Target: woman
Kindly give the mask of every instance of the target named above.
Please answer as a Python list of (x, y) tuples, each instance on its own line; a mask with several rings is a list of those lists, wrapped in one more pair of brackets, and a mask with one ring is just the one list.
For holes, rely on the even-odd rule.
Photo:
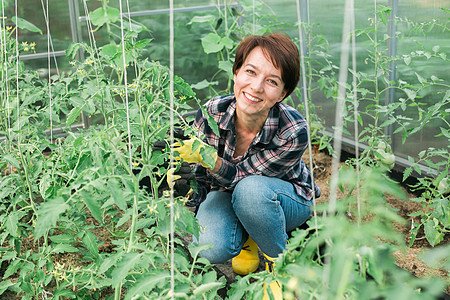
[[(199, 205), (196, 217), (203, 229), (199, 236), (198, 243), (210, 243), (214, 246), (200, 254), (212, 263), (222, 263), (230, 259), (236, 274), (245, 275), (256, 270), (259, 264), (257, 249), (258, 245), (269, 261), (273, 261), (285, 248), (287, 241), (287, 232), (303, 224), (310, 217), (313, 194), (310, 173), (301, 157), (307, 147), (307, 123), (297, 110), (281, 102), (295, 89), (299, 79), (299, 54), (296, 45), (288, 38), (280, 33), (261, 36), (250, 36), (242, 40), (237, 50), (233, 67), (234, 81), (234, 94), (212, 98), (206, 105), (207, 110), (217, 123), (220, 135), (216, 135), (208, 124), (207, 119), (199, 109), (195, 124), (205, 135), (204, 141), (195, 143), (193, 139), (186, 141), (176, 149), (184, 160), (193, 163), (199, 163), (194, 167), (198, 188), (193, 200)], [(197, 148), (198, 144), (203, 142), (213, 147), (211, 163), (205, 162), (199, 152), (204, 144)], [(320, 195), (319, 189), (315, 185), (316, 197)]]

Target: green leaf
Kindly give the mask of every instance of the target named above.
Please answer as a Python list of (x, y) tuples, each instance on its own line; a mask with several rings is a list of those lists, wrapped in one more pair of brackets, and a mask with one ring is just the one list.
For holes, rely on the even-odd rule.
[(437, 269), (445, 269), (448, 273), (450, 270), (450, 260), (448, 259), (448, 255), (450, 252), (450, 245), (448, 242), (446, 245), (440, 246), (434, 249), (426, 249), (421, 253), (419, 254), (419, 258), (425, 262), (426, 264), (431, 266)]
[(224, 286), (224, 283), (220, 282), (208, 282), (210, 283), (203, 284), (197, 287), (193, 292), (194, 295), (202, 295), (214, 289), (216, 290)]
[(91, 254), (96, 257), (98, 256), (98, 241), (96, 236), (95, 235), (95, 234), (88, 230), (86, 230), (83, 235), (82, 240), (83, 243)]
[(441, 81), (443, 81), (434, 75), (431, 75), (431, 77), (430, 77), (433, 82)]
[(71, 245), (67, 244), (57, 244), (51, 251), (51, 253), (65, 253), (78, 252), (79, 250)]
[(6, 270), (3, 275), (3, 279), (5, 279), (9, 277), (15, 273), (23, 265), (19, 259), (15, 259), (10, 263), (9, 264)]
[(403, 180), (401, 181), (405, 181), (411, 174), (413, 169), (410, 167), (408, 168), (406, 168), (403, 174)]
[(47, 194), (46, 192), (51, 186), (52, 182), (49, 174), (45, 174), (40, 181), (39, 186), (39, 191), (41, 195), (44, 200), (47, 198)]
[(67, 299), (65, 298), (75, 299), (77, 298), (75, 293), (73, 291), (62, 285), (54, 292), (53, 297), (53, 299)]
[(234, 41), (231, 39), (227, 37), (223, 37), (221, 40), (221, 44), (222, 44), (228, 49), (232, 49), (234, 46)]
[(170, 276), (169, 272), (165, 270), (158, 270), (150, 274), (146, 274), (138, 279), (132, 286), (128, 291), (125, 297), (126, 300), (132, 299), (137, 295), (141, 295), (145, 292), (149, 292), (153, 290), (157, 285), (166, 281)]
[(113, 23), (120, 19), (120, 12), (117, 8), (107, 7), (106, 10), (102, 7), (100, 7), (95, 10), (89, 13), (89, 16), (91, 21), (93, 25), (97, 26), (101, 26), (105, 24), (106, 23)]
[(211, 15), (207, 15), (203, 16), (194, 16), (189, 23), (186, 24), (189, 25), (190, 25), (194, 23), (208, 23), (212, 24), (215, 20), (215, 16)]
[(141, 254), (134, 252), (129, 252), (131, 253), (126, 253), (122, 258), (117, 265), (117, 268), (113, 270), (111, 274), (112, 280), (112, 286), (114, 287), (124, 280), (128, 274), (130, 270), (134, 268), (136, 264), (140, 261), (141, 255)]
[(83, 49), (80, 43), (71, 43), (66, 51), (65, 50), (66, 56), (67, 58), (74, 59), (76, 55), (77, 55), (80, 48)]
[[(113, 60), (116, 65), (119, 69), (123, 70), (124, 66), (123, 56), (122, 51), (120, 51), (114, 56)], [(134, 60), (134, 59), (131, 53), (125, 52), (125, 64), (128, 65), (129, 65), (130, 62)]]
[(67, 116), (66, 123), (66, 128), (68, 127), (75, 122), (75, 121), (81, 114), (82, 108), (80, 107), (74, 107), (71, 111)]
[(229, 61), (219, 61), (219, 69), (220, 69), (226, 72), (231, 79), (233, 76), (232, 70), (233, 66), (233, 64)]
[(406, 65), (409, 65), (411, 61), (411, 57), (409, 56), (404, 56), (403, 58)]
[(125, 211), (127, 207), (127, 202), (126, 204), (125, 196), (122, 190), (121, 184), (120, 183), (117, 179), (113, 178), (111, 178), (108, 182), (108, 189), (111, 193), (112, 198), (114, 202), (121, 210)]
[(18, 160), (10, 154), (7, 154), (3, 156), (2, 159), (8, 163), (13, 167), (19, 169), (20, 169), (20, 164)]
[(126, 223), (130, 218), (132, 214), (132, 209), (129, 209), (129, 210), (124, 213), (126, 214), (123, 214), (123, 215), (118, 221), (116, 225), (116, 227), (119, 227)]
[(117, 261), (121, 258), (121, 254), (114, 254), (105, 259), (104, 260), (101, 264), (98, 271), (101, 275), (102, 274), (109, 270), (112, 266), (116, 265)]
[(440, 127), (442, 135), (443, 135), (449, 139), (450, 139), (450, 130), (448, 129), (446, 129), (442, 127)]
[(8, 288), (9, 287), (14, 285), (14, 283), (9, 280), (3, 280), (1, 281), (0, 282), (0, 295), (2, 295)]
[(18, 226), (17, 226), (19, 219), (17, 213), (18, 212), (14, 212), (7, 216), (6, 225), (6, 229), (9, 233), (11, 235), (15, 237), (19, 236), (17, 234)]
[(118, 45), (110, 44), (103, 46), (100, 51), (100, 54), (105, 57), (113, 57), (118, 51)]
[(102, 223), (102, 210), (100, 204), (94, 195), (87, 196), (88, 193), (83, 193), (83, 201), (86, 205), (94, 218), (101, 223)]
[(416, 77), (417, 77), (419, 82), (422, 84), (425, 82), (426, 84), (426, 80), (416, 72), (415, 73)]
[(195, 259), (198, 255), (200, 252), (204, 251), (213, 247), (213, 245), (211, 244), (189, 244), (188, 248), (190, 252), (192, 257)]
[(19, 17), (14, 16), (13, 15), (12, 20), (20, 29), (25, 29), (33, 32), (40, 33), (41, 35), (43, 34), (41, 30), (38, 27), (31, 23)]
[(215, 159), (217, 156), (213, 154), (218, 152), (217, 151), (214, 147), (207, 145), (206, 146), (201, 148), (199, 152), (204, 162), (205, 163), (210, 166), (211, 169), (214, 168), (216, 160)]
[(69, 234), (60, 234), (58, 235), (50, 236), (49, 239), (53, 242), (58, 244), (61, 243), (71, 244), (75, 241), (75, 237), (73, 235)]
[(442, 241), (443, 237), (443, 234), (439, 233), (436, 229), (435, 227), (435, 223), (434, 219), (429, 219), (424, 225), (424, 230), (426, 239), (427, 239), (431, 246), (433, 246), (433, 247), (441, 241)]
[(425, 213), (422, 211), (417, 211), (415, 212), (414, 212), (410, 214), (407, 215), (413, 217), (419, 216)]
[(414, 170), (420, 175), (421, 173), (421, 169), (419, 165), (413, 165)]
[(213, 117), (208, 113), (205, 107), (206, 106), (202, 106), (200, 107), (204, 116), (206, 116), (208, 125), (213, 131), (217, 136), (221, 136), (220, 135), (217, 123)]
[(144, 40), (137, 41), (135, 44), (135, 48), (142, 49), (144, 48), (150, 43), (151, 39), (142, 39)]
[(69, 98), (69, 103), (74, 107), (83, 107), (84, 103), (85, 105), (85, 100), (78, 95), (74, 95)]
[[(174, 80), (174, 85), (175, 95), (179, 97), (182, 102), (188, 101), (193, 99), (195, 96), (195, 94), (190, 85), (185, 82), (181, 77), (175, 75)], [(182, 100), (183, 98), (184, 96), (184, 100)]]
[(427, 165), (428, 166), (433, 169), (438, 170), (439, 170), (439, 167), (434, 163), (430, 160), (426, 159), (428, 160), (425, 160), (425, 162)]
[(125, 22), (124, 25), (125, 28), (130, 31), (135, 33), (139, 33), (143, 31), (150, 31), (144, 25), (140, 24), (131, 23), (131, 25), (129, 22)]
[(218, 35), (214, 33), (209, 33), (209, 34), (202, 38), (201, 40), (203, 48), (206, 54), (215, 53), (219, 52), (223, 49), (224, 45), (221, 41), (221, 37)]
[(65, 202), (63, 198), (57, 197), (58, 198), (49, 199), (45, 202), (40, 205), (37, 212), (37, 216), (36, 225), (34, 231), (35, 241), (41, 237), (51, 228), (56, 225), (56, 222), (60, 215), (66, 211), (70, 206)]
[(417, 93), (415, 91), (408, 89), (405, 88), (404, 91), (407, 95), (410, 100), (414, 100), (416, 97)]
[(389, 119), (383, 122), (380, 126), (381, 127), (386, 127), (396, 122), (396, 119), (394, 118), (390, 118), (392, 119)]
[(218, 85), (219, 82), (217, 81), (210, 82), (205, 79), (205, 80), (202, 81), (195, 84), (191, 85), (191, 88), (199, 90), (209, 87), (213, 86), (214, 85)]

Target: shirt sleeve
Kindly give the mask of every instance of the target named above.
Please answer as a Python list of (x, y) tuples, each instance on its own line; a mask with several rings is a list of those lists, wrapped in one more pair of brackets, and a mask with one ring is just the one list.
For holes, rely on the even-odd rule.
[(250, 175), (260, 175), (279, 178), (288, 177), (293, 170), (299, 163), (299, 159), (303, 154), (307, 146), (306, 128), (302, 128), (298, 135), (292, 136), (286, 139), (278, 139), (278, 143), (274, 144), (269, 147), (251, 154), (245, 159), (236, 165), (228, 161), (223, 160), (222, 166), (217, 173), (211, 174), (220, 184), (229, 188), (233, 188), (240, 180)]

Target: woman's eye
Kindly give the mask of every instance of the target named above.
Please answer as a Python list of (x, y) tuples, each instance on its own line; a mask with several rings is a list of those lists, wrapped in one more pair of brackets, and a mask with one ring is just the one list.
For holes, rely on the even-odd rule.
[(277, 86), (279, 84), (274, 80), (268, 80), (271, 85)]
[(253, 75), (254, 74), (256, 73), (252, 70), (248, 69), (247, 71), (246, 69), (246, 72)]

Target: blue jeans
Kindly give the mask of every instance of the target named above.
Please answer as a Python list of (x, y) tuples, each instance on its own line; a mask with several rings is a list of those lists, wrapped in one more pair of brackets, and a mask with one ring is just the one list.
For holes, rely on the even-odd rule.
[(200, 253), (200, 256), (207, 258), (211, 263), (223, 263), (239, 254), (242, 247), (250, 235), (264, 253), (271, 257), (277, 257), (285, 248), (287, 241), (287, 232), (292, 230), (304, 223), (310, 217), (312, 201), (308, 201), (297, 195), (292, 184), (281, 179), (262, 176), (252, 175), (241, 180), (236, 186), (232, 193), (215, 191), (210, 192), (204, 202), (200, 204), (196, 217), (202, 228), (198, 241), (194, 237), (194, 241), (201, 244), (212, 243), (213, 247)]

